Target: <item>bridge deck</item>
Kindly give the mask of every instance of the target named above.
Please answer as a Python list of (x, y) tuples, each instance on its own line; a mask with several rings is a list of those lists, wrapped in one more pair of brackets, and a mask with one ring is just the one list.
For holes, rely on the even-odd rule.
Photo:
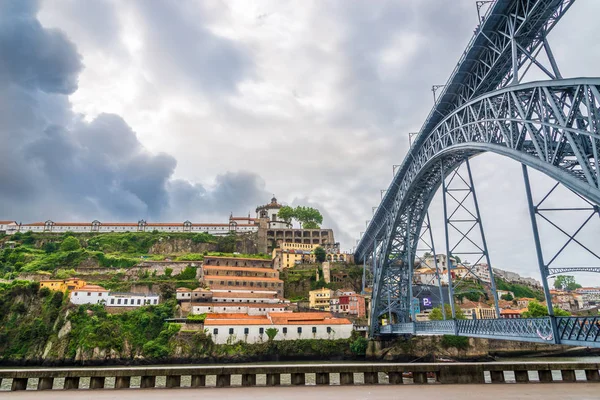
[(555, 317), (556, 328), (553, 328), (553, 320), (549, 317), (542, 318), (512, 319), (451, 320), (405, 323), (383, 326), (379, 332), (383, 335), (400, 335), (404, 334), (433, 335), (449, 334), (463, 336), (505, 340), (524, 341), (551, 344), (560, 344), (600, 348), (600, 317)]

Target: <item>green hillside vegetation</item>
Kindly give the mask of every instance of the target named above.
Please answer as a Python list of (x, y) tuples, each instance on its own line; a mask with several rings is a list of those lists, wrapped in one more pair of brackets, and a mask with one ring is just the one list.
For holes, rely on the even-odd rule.
[[(184, 233), (168, 234), (156, 232), (85, 234), (75, 234), (68, 232), (64, 234), (39, 234), (28, 232), (26, 233), (17, 233), (9, 237), (4, 237), (1, 242), (4, 248), (0, 251), (0, 278), (13, 279), (20, 273), (33, 273), (44, 272), (56, 274), (60, 271), (74, 270), (84, 262), (92, 262), (103, 268), (131, 268), (143, 260), (202, 261), (204, 256), (211, 255), (270, 259), (269, 255), (232, 254), (235, 246), (235, 235), (217, 237), (204, 233)], [(162, 241), (172, 239), (187, 239), (194, 243), (212, 243), (217, 250), (213, 252), (175, 254), (148, 254), (152, 246)], [(63, 279), (69, 276), (56, 276)]]
[(509, 283), (501, 279), (496, 278), (496, 286), (498, 290), (504, 290), (513, 292), (515, 298), (534, 298), (539, 301), (544, 301), (544, 293), (540, 290), (535, 290), (525, 285)]
[[(264, 360), (270, 357), (286, 357), (292, 359), (303, 359), (354, 358), (363, 356), (366, 349), (366, 339), (355, 337), (348, 339), (326, 340), (267, 341), (255, 344), (234, 341), (226, 345), (216, 345), (205, 331), (181, 331), (181, 325), (164, 321), (175, 315), (176, 305), (174, 299), (155, 306), (147, 306), (117, 314), (107, 313), (104, 307), (96, 305), (72, 305), (65, 294), (39, 288), (39, 283), (20, 281), (9, 284), (0, 283), (0, 365), (82, 364), (131, 363), (156, 363), (175, 359), (188, 362), (205, 361), (209, 362), (255, 360)], [(200, 323), (203, 316), (198, 316), (191, 322)]]

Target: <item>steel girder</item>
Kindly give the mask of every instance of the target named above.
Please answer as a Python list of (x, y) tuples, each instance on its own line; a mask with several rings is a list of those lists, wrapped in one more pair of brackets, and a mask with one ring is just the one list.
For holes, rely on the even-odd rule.
[[(544, 173), (596, 204), (600, 204), (600, 191), (597, 164), (600, 141), (600, 78), (579, 78), (566, 80), (536, 82), (506, 88), (487, 94), (467, 103), (445, 118), (425, 137), (412, 147), (388, 190), (396, 193), (392, 203), (379, 206), (386, 211), (371, 223), (375, 228), (367, 234), (378, 238), (380, 245), (377, 260), (377, 276), (373, 291), (372, 324), (383, 314), (390, 311), (396, 315), (395, 322), (409, 322), (410, 301), (409, 297), (411, 266), (422, 223), (428, 207), (441, 182), (442, 172), (453, 170), (467, 158), (488, 151), (509, 157)], [(362, 260), (362, 250), (357, 250), (357, 258)]]
[[(497, 0), (487, 13), (482, 24), (478, 26), (472, 38), (443, 89), (414, 143), (412, 147), (420, 147), (427, 136), (441, 120), (466, 102), (491, 90), (504, 87), (514, 81), (514, 75), (520, 69), (526, 70), (533, 64), (540, 65), (534, 58), (542, 48), (549, 50), (546, 37), (574, 2), (576, 0)], [(383, 237), (387, 216), (395, 200), (399, 183), (405, 171), (399, 168), (392, 184), (386, 192), (367, 229), (357, 246), (354, 258), (359, 261), (372, 250), (373, 241)]]
[(562, 274), (566, 274), (576, 272), (581, 272), (600, 273), (600, 266), (596, 266), (598, 267), (562, 267), (548, 268), (548, 276), (558, 275)]

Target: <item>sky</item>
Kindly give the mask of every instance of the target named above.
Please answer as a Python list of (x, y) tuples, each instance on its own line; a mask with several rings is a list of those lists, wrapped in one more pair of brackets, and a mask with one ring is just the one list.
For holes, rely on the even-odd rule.
[[(0, 171), (0, 218), (21, 221), (138, 221), (224, 221), (230, 213), (246, 215), (275, 195), (282, 204), (316, 206), (324, 215), (324, 227), (333, 228), (343, 250), (351, 250), (392, 177), (392, 165), (401, 163), (408, 148), (408, 132), (418, 132), (433, 103), (431, 85), (445, 82), (472, 35), (478, 18), (473, 0), (318, 1), (184, 0), (0, 0)], [(539, 278), (519, 164), (487, 153), (471, 161), (493, 266)], [(600, 1), (578, 0), (548, 38), (564, 77), (600, 76), (600, 27), (592, 17), (600, 14)], [(558, 260), (564, 265), (600, 265), (599, 261), (574, 248)], [(441, 202), (438, 195), (430, 210), (438, 250), (443, 248)], [(561, 246), (561, 233), (541, 225), (545, 253)], [(600, 233), (600, 219), (581, 233), (591, 246)], [(532, 171), (533, 187), (540, 189), (553, 183)], [(576, 229), (576, 216), (558, 216), (565, 229)], [(583, 283), (600, 283), (600, 276), (578, 275)], [(554, 201), (561, 205), (570, 194), (561, 192)], [(533, 72), (529, 80), (541, 78)]]

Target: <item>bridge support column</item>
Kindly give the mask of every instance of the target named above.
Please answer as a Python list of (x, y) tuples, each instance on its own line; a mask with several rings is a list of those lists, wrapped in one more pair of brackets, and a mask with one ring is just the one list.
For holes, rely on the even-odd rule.
[(13, 378), (12, 384), (11, 387), (11, 391), (15, 391), (26, 390), (27, 386), (28, 378)]
[(40, 377), (38, 381), (37, 391), (38, 390), (51, 390), (53, 387), (54, 378), (50, 377)]
[(561, 376), (563, 381), (566, 382), (574, 382), (576, 381), (576, 377), (575, 372), (574, 370), (561, 370)]
[(478, 383), (485, 383), (483, 366), (481, 365), (462, 365), (459, 367), (447, 365), (440, 366), (439, 375), (439, 382), (442, 383), (465, 384)]
[(105, 385), (105, 377), (91, 377), (90, 379), (90, 383), (89, 388), (92, 389), (103, 389)]
[(516, 383), (527, 383), (529, 382), (529, 378), (528, 371), (526, 370), (516, 370), (518, 371), (514, 371)]
[(75, 389), (79, 389), (79, 385), (80, 379), (79, 377), (66, 377), (64, 381), (64, 389), (67, 390)]
[(403, 380), (402, 373), (400, 372), (389, 372), (388, 374), (389, 384), (403, 384)]
[(553, 382), (552, 370), (539, 370), (538, 373), (538, 378), (541, 383), (548, 383)]
[(340, 385), (353, 385), (354, 383), (354, 374), (351, 372), (340, 372)]
[(256, 374), (242, 374), (242, 386), (256, 386)]
[(142, 376), (141, 379), (140, 384), (140, 388), (154, 388), (156, 385), (156, 377), (154, 376)]
[(169, 388), (173, 388), (180, 387), (181, 385), (181, 376), (179, 375), (171, 375), (166, 377), (166, 387)]
[(278, 373), (270, 373), (266, 374), (266, 385), (269, 386), (276, 386), (280, 385), (280, 374)]
[(593, 369), (595, 370), (585, 370), (586, 378), (587, 381), (600, 381), (600, 375), (598, 369)]
[(376, 372), (364, 372), (364, 384), (377, 384), (378, 382), (378, 373)]
[(219, 387), (229, 387), (231, 384), (231, 376), (227, 374), (221, 374), (216, 376), (216, 386)]
[(492, 384), (493, 383), (505, 383), (504, 371), (490, 371), (490, 376)]
[(291, 384), (293, 385), (297, 385), (304, 386), (305, 384), (305, 373), (291, 373)]
[(329, 385), (330, 383), (330, 378), (329, 373), (326, 373), (318, 372), (314, 375), (316, 375), (316, 384), (319, 385)]
[(413, 372), (413, 383), (418, 384), (426, 384), (427, 382), (427, 374), (428, 373), (419, 371), (420, 372)]
[(126, 389), (130, 388), (131, 377), (127, 376), (119, 376), (115, 378), (115, 389)]
[(192, 388), (203, 387), (206, 385), (206, 376), (204, 375), (192, 375), (191, 378), (191, 386)]

